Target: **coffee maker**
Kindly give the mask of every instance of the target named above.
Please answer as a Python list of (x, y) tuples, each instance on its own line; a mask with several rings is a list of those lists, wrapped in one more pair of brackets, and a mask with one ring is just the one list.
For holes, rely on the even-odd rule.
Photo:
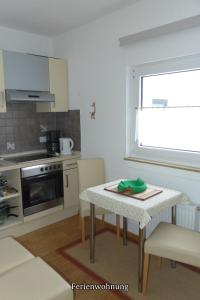
[(51, 155), (57, 155), (55, 154), (60, 153), (60, 149), (59, 142), (60, 135), (61, 135), (59, 130), (51, 130), (46, 132), (46, 143), (47, 153), (49, 153)]

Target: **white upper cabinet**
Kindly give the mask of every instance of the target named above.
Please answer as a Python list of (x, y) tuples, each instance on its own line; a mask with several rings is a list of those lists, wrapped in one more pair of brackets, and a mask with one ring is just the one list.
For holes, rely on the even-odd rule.
[(40, 112), (67, 112), (68, 110), (68, 97), (67, 92), (68, 94), (67, 83), (67, 64), (65, 60), (61, 59), (53, 58), (49, 58), (49, 75), (50, 93), (54, 94), (55, 96), (55, 102), (51, 103), (38, 103), (37, 106), (37, 111)]
[(3, 53), (1, 49), (0, 51), (0, 113), (5, 112), (6, 112), (6, 108), (5, 93), (4, 76), (3, 58)]
[(50, 109), (53, 111), (59, 112), (63, 112), (68, 111), (67, 86), (67, 65), (65, 61), (61, 59), (59, 59), (49, 58), (49, 72), (50, 88), (50, 92), (55, 95), (55, 105), (51, 104), (52, 108)]
[(48, 58), (43, 56), (39, 56), (30, 54), (14, 52), (10, 51), (3, 51), (4, 73), (5, 89), (24, 90), (33, 91), (49, 91), (49, 71)]
[(68, 95), (67, 72), (67, 63), (64, 59), (51, 58), (29, 54), (0, 50), (0, 112), (6, 112), (5, 90), (16, 90), (49, 92), (55, 95), (55, 102), (46, 102), (37, 103), (37, 112), (68, 112)]

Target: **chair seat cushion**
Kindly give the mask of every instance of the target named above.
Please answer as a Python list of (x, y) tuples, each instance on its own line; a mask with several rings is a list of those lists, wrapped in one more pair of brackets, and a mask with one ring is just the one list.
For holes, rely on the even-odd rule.
[(40, 258), (35, 258), (7, 272), (0, 277), (0, 287), (1, 299), (8, 300), (69, 300), (73, 300), (73, 293), (69, 284), (48, 265)]
[(161, 222), (146, 241), (145, 244), (145, 252), (154, 255), (170, 259), (188, 264), (195, 266), (200, 267), (200, 233), (182, 227), (167, 223)]
[(5, 237), (7, 238), (0, 239), (0, 275), (5, 272), (29, 260), (34, 258), (34, 256), (26, 249), (14, 239), (10, 237)]

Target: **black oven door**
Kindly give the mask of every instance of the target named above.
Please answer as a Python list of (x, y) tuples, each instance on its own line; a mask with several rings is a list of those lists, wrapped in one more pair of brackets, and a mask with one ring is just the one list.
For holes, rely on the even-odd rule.
[(24, 216), (26, 216), (55, 206), (59, 205), (63, 203), (63, 175), (62, 171), (56, 171), (56, 172), (23, 178), (22, 179), (22, 194), (23, 204)]

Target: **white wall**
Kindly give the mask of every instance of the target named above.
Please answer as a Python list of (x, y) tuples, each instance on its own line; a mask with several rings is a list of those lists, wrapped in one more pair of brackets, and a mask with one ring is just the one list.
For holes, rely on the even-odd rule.
[(0, 27), (0, 49), (8, 50), (13, 51), (24, 52), (42, 55), (52, 55), (52, 41), (50, 38), (43, 36), (16, 30), (11, 29), (3, 27)]
[[(68, 59), (69, 65), (69, 77), (70, 109), (81, 109), (81, 128), (82, 150), (83, 156), (103, 156), (106, 161), (108, 180), (121, 177), (131, 177), (140, 176), (149, 182), (182, 190), (189, 194), (194, 202), (200, 203), (199, 183), (200, 174), (124, 161), (125, 150), (126, 120), (125, 112), (126, 98), (126, 67), (130, 65), (196, 53), (200, 53), (200, 27), (144, 41), (128, 47), (120, 48), (118, 44), (118, 38), (128, 34), (188, 17), (200, 13), (200, 2), (193, 0), (188, 1), (180, 0), (145, 0), (138, 2), (134, 5), (105, 17), (55, 38), (53, 42), (55, 54)], [(96, 120), (90, 120), (89, 112), (92, 101), (96, 101), (97, 111)]]

